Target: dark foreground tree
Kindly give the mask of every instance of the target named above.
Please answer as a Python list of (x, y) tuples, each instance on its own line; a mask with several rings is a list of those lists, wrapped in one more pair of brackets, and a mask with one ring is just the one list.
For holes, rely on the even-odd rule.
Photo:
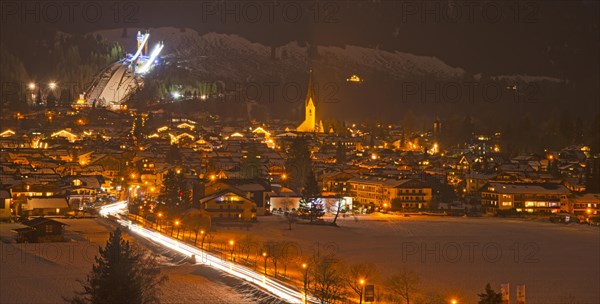
[(309, 276), (309, 280), (311, 283), (313, 295), (322, 303), (337, 303), (342, 302), (346, 294), (345, 281), (346, 280), (345, 267), (339, 258), (333, 255), (315, 255), (311, 258)]
[(502, 293), (499, 292), (497, 293), (492, 289), (489, 283), (487, 283), (484, 293), (478, 294), (479, 298), (478, 304), (501, 304), (502, 302)]
[(374, 264), (370, 263), (357, 263), (350, 265), (346, 274), (347, 275), (346, 282), (350, 290), (354, 292), (359, 298), (363, 296), (364, 288), (363, 284), (361, 282), (366, 282), (369, 284), (373, 284), (375, 277), (377, 274), (377, 270)]
[(420, 278), (418, 274), (411, 270), (403, 268), (397, 273), (388, 278), (385, 283), (387, 289), (392, 300), (397, 303), (401, 303), (410, 304), (412, 299), (414, 302), (414, 299), (418, 293), (419, 289), (418, 288), (420, 282)]
[(67, 300), (73, 304), (82, 304), (86, 303), (97, 304), (110, 304), (125, 303), (136, 304), (159, 303), (160, 285), (166, 281), (167, 277), (161, 275), (155, 259), (146, 253), (131, 246), (128, 241), (122, 240), (121, 231), (118, 227), (109, 237), (105, 248), (100, 248), (91, 272), (87, 277), (85, 281), (81, 281), (83, 291), (78, 293), (75, 297)]

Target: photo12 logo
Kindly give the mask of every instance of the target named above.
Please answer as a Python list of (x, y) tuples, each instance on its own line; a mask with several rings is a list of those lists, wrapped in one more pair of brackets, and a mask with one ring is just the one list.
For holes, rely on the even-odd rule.
[(224, 93), (218, 94), (220, 101), (229, 102), (236, 102), (259, 101), (270, 104), (281, 102), (289, 104), (293, 104), (304, 103), (310, 89), (314, 104), (321, 103), (336, 103), (340, 102), (339, 93), (341, 86), (335, 82), (313, 82), (311, 88), (305, 83), (293, 82), (266, 81), (262, 82), (226, 83), (220, 88), (215, 89)]
[(209, 1), (202, 1), (199, 21), (203, 23), (211, 23), (218, 22), (223, 24), (230, 23), (244, 23), (253, 24), (264, 23), (268, 24), (285, 23), (338, 23), (339, 19), (338, 15), (341, 7), (339, 1), (243, 1), (239, 0), (227, 1), (220, 1), (213, 0)]
[(5, 264), (10, 264), (19, 263), (23, 265), (28, 264), (34, 265), (39, 263), (44, 264), (49, 262), (53, 262), (59, 264), (93, 263), (98, 252), (98, 245), (90, 242), (75, 242), (73, 243), (31, 243), (21, 244), (19, 247), (15, 246), (0, 246), (0, 269)]
[(497, 242), (437, 242), (433, 243), (415, 242), (403, 242), (401, 248), (401, 259), (403, 263), (409, 262), (432, 263), (459, 263), (463, 262), (472, 263), (480, 262), (491, 263), (497, 263), (504, 259), (516, 263), (538, 263), (540, 248), (538, 244), (534, 242), (529, 242), (523, 243), (515, 242), (509, 245), (503, 245)]
[(452, 1), (446, 1), (434, 0), (432, 1), (402, 1), (392, 2), (397, 6), (396, 11), (399, 11), (398, 19), (402, 24), (413, 23), (433, 24), (446, 23), (453, 24), (458, 23), (465, 24), (488, 23), (492, 24), (501, 23), (537, 23), (541, 14), (539, 4), (534, 1), (466, 1), (462, 0)]
[(543, 91), (543, 86), (535, 82), (504, 84), (500, 82), (485, 82), (467, 81), (461, 82), (447, 81), (445, 82), (425, 81), (419, 82), (403, 82), (398, 85), (401, 95), (400, 101), (403, 103), (451, 103), (449, 104), (462, 103), (508, 103), (520, 104), (529, 103), (538, 103), (541, 99)]
[(61, 1), (0, 1), (0, 12), (2, 24), (8, 24), (13, 25), (17, 24), (64, 23), (68, 24), (85, 23), (97, 23), (103, 21), (112, 22), (122, 24), (134, 24), (138, 22), (138, 14), (140, 10), (140, 6), (138, 2), (128, 1)]

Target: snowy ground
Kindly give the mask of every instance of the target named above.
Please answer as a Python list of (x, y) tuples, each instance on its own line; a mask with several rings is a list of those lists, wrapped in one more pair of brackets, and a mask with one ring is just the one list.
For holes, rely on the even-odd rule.
[[(63, 303), (63, 297), (72, 296), (74, 291), (80, 289), (77, 280), (82, 280), (91, 269), (99, 245), (104, 245), (112, 226), (104, 220), (86, 219), (80, 220), (58, 219), (67, 224), (66, 236), (74, 240), (70, 242), (37, 244), (22, 244), (10, 243), (15, 234), (9, 230), (22, 226), (15, 224), (0, 224), (0, 286), (0, 303)], [(160, 260), (164, 263), (163, 272), (170, 278), (162, 288), (163, 292), (161, 299), (163, 303), (275, 303), (273, 299), (252, 289), (235, 279), (225, 276), (210, 268), (198, 265), (191, 265), (182, 257), (162, 249), (157, 246), (143, 240), (133, 239), (133, 242), (151, 249), (160, 256)]]
[(600, 303), (600, 230), (596, 227), (577, 224), (566, 225), (520, 219), (414, 216), (406, 217), (385, 215), (338, 218), (339, 227), (294, 224), (291, 232), (284, 218), (278, 216), (260, 217), (259, 222), (248, 231), (236, 229), (221, 229), (215, 233), (215, 242), (241, 238), (250, 233), (262, 241), (281, 240), (297, 242), (306, 257), (318, 246), (322, 250), (335, 252), (348, 261), (369, 261), (378, 265), (380, 273), (384, 276), (402, 267), (408, 267), (418, 272), (422, 279), (422, 289), (433, 291), (446, 298), (457, 297), (467, 303), (474, 303), (488, 281), (497, 291), (501, 283), (511, 283), (511, 297), (514, 303), (516, 295), (516, 285), (527, 284), (527, 303)]
[[(576, 224), (566, 225), (516, 219), (435, 217), (419, 216), (404, 217), (384, 215), (338, 218), (339, 228), (296, 223), (289, 231), (287, 222), (280, 216), (262, 217), (250, 230), (218, 228), (213, 244), (234, 239), (239, 242), (245, 235), (252, 235), (260, 241), (284, 240), (298, 243), (302, 256), (308, 256), (315, 250), (335, 252), (348, 261), (369, 261), (377, 264), (382, 277), (402, 267), (409, 267), (418, 272), (422, 279), (422, 289), (435, 292), (446, 298), (457, 297), (464, 303), (476, 303), (476, 296), (489, 281), (496, 290), (500, 283), (511, 282), (511, 298), (514, 304), (516, 285), (526, 283), (528, 303), (600, 303), (600, 230), (596, 227)], [(90, 269), (98, 246), (104, 244), (111, 226), (102, 220), (63, 220), (67, 225), (67, 236), (75, 241), (66, 243), (26, 244), (7, 243), (14, 234), (9, 230), (19, 226), (0, 223), (0, 303), (60, 303), (63, 296), (70, 296), (78, 287), (77, 279), (83, 279)], [(164, 265), (163, 272), (169, 276), (161, 299), (166, 303), (269, 303), (274, 300), (262, 294), (248, 295), (256, 290), (244, 286), (238, 281), (207, 267), (191, 265), (182, 257), (142, 240), (132, 240), (160, 255)], [(288, 264), (288, 276), (294, 276), (294, 263), (301, 261), (301, 257)], [(272, 265), (269, 261), (268, 270), (272, 274)], [(260, 271), (262, 262), (257, 266)]]

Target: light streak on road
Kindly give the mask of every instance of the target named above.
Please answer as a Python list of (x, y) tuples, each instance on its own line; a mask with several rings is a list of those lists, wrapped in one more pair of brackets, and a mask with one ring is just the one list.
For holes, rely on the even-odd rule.
[(114, 203), (105, 205), (100, 207), (99, 214), (104, 217), (106, 217), (109, 215), (116, 215), (120, 213), (122, 213), (127, 210), (128, 206), (128, 205), (127, 201), (121, 201)]
[[(204, 264), (246, 281), (290, 303), (304, 303), (304, 293), (288, 286), (253, 270), (218, 257), (196, 247), (187, 244), (153, 230), (145, 228), (140, 225), (135, 224), (128, 220), (118, 219), (117, 222), (124, 226), (129, 228), (130, 232), (134, 233), (170, 249), (190, 257), (194, 256), (198, 264)], [(117, 203), (101, 207), (100, 212), (101, 216), (115, 215), (125, 210), (128, 202), (117, 202)], [(308, 303), (319, 303), (314, 297), (308, 296)]]

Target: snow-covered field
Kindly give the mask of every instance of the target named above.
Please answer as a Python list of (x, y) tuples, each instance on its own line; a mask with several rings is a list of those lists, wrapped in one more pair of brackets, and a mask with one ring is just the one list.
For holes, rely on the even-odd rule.
[(383, 277), (402, 267), (412, 268), (421, 275), (422, 289), (435, 292), (447, 298), (458, 297), (462, 303), (474, 303), (488, 281), (497, 291), (501, 283), (511, 283), (511, 297), (514, 303), (516, 295), (516, 285), (527, 284), (527, 303), (600, 303), (600, 229), (578, 224), (567, 225), (518, 219), (417, 216), (407, 217), (384, 215), (338, 218), (339, 227), (296, 224), (289, 231), (287, 222), (280, 216), (261, 217), (249, 232), (221, 229), (216, 233), (217, 239), (242, 238), (244, 234), (251, 233), (261, 240), (285, 240), (299, 243), (304, 255), (309, 255), (319, 244), (320, 250), (334, 251), (348, 261), (364, 261), (376, 263)]
[[(457, 297), (464, 303), (476, 303), (476, 294), (482, 291), (486, 283), (490, 282), (497, 291), (500, 283), (511, 282), (511, 295), (514, 304), (516, 285), (527, 284), (527, 303), (600, 303), (600, 230), (596, 227), (576, 224), (566, 225), (515, 219), (435, 217), (419, 216), (404, 217), (385, 215), (338, 218), (339, 228), (295, 223), (291, 231), (283, 218), (277, 216), (263, 217), (249, 230), (218, 228), (214, 242), (232, 239), (241, 240), (247, 233), (262, 241), (284, 240), (298, 243), (305, 257), (318, 247), (322, 251), (335, 252), (349, 262), (356, 261), (369, 261), (376, 264), (382, 277), (402, 267), (408, 267), (420, 273), (422, 282), (421, 289), (435, 292), (446, 298)], [(63, 296), (70, 296), (79, 286), (77, 279), (83, 279), (90, 269), (99, 244), (103, 245), (111, 228), (104, 220), (60, 220), (68, 225), (66, 234), (75, 241), (66, 243), (26, 244), (5, 243), (12, 235), (13, 224), (0, 224), (0, 237), (4, 242), (0, 244), (0, 303), (60, 303)], [(249, 297), (247, 290), (241, 291), (237, 281), (205, 266), (193, 266), (180, 257), (145, 241), (133, 240), (162, 256), (164, 264), (163, 272), (170, 277), (163, 289), (162, 301), (166, 303), (256, 303), (256, 297)], [(288, 265), (288, 274), (294, 274), (293, 265)]]
[[(80, 290), (78, 280), (84, 279), (91, 268), (99, 245), (104, 245), (112, 227), (104, 220), (87, 219), (79, 220), (57, 219), (67, 224), (66, 236), (72, 238), (73, 242), (34, 244), (7, 243), (15, 235), (10, 230), (21, 226), (16, 224), (0, 224), (0, 265), (0, 303), (64, 303), (63, 297), (72, 296), (75, 290)], [(242, 295), (247, 293), (234, 289), (240, 283), (232, 279), (204, 266), (193, 266), (182, 258), (164, 251), (146, 242), (134, 238), (133, 242), (154, 249), (156, 253), (164, 255), (161, 259), (164, 263), (163, 271), (169, 278), (162, 289), (161, 299), (163, 303), (253, 303), (252, 299)]]

